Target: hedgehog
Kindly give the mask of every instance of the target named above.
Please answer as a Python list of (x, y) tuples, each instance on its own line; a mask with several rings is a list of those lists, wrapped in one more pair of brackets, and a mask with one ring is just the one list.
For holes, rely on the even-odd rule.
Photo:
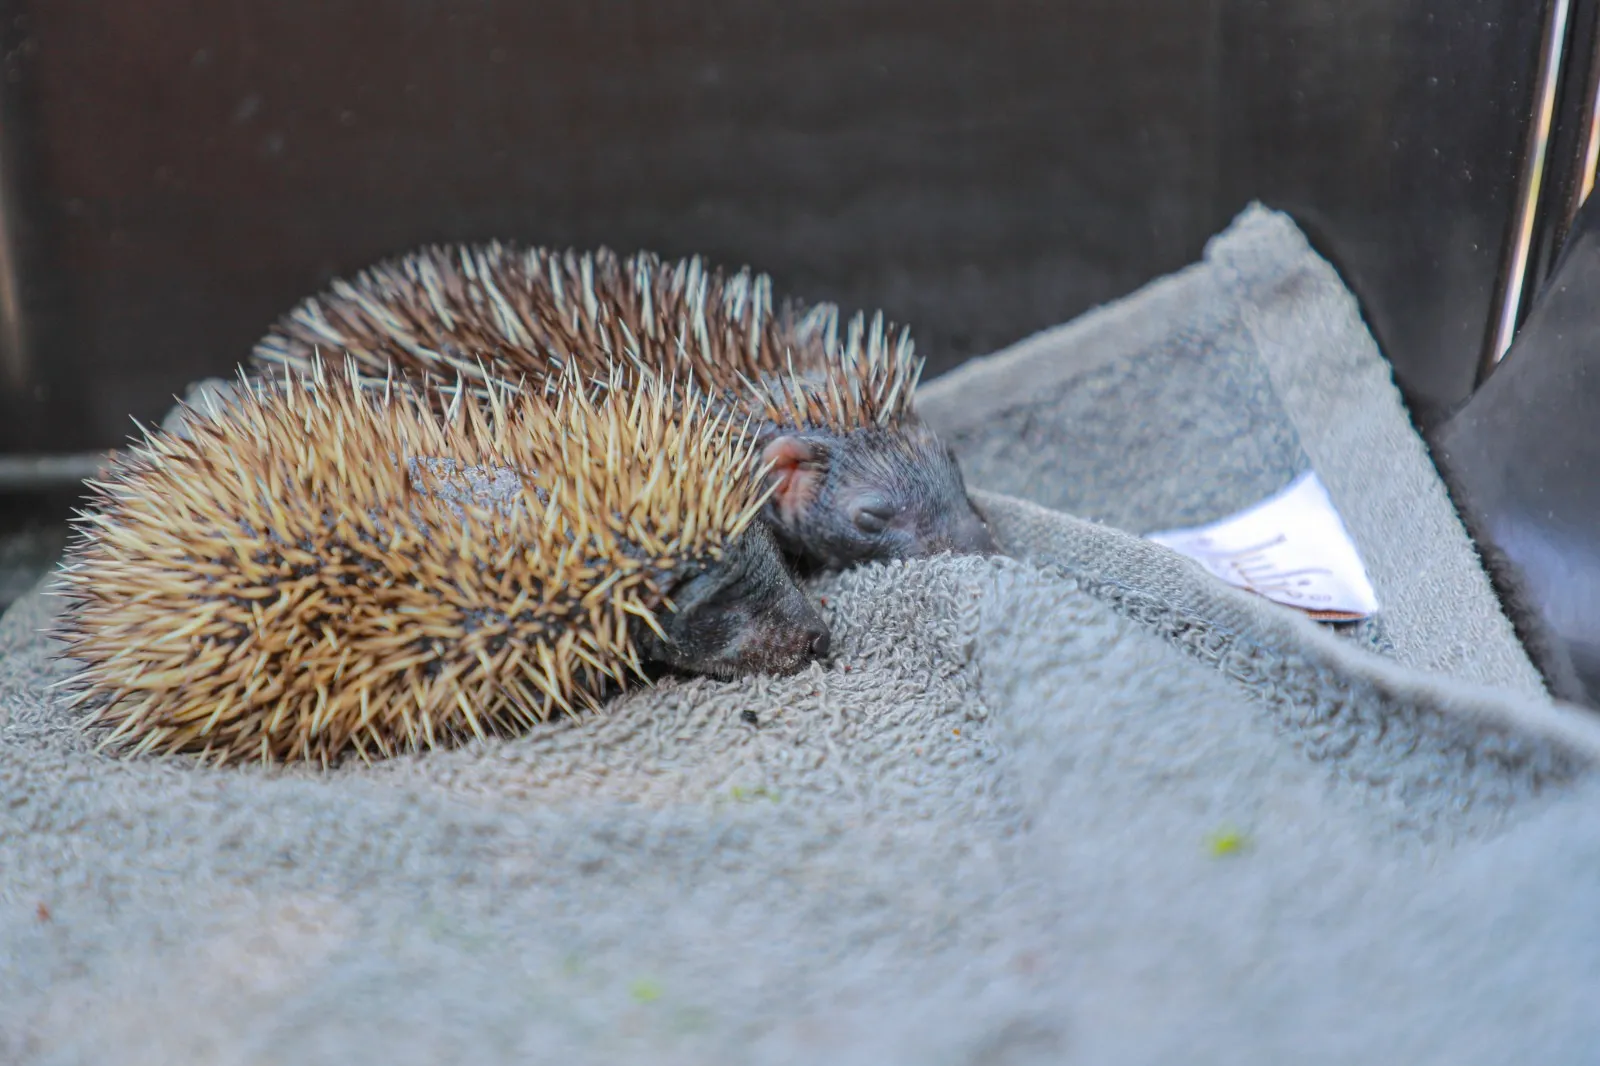
[(838, 569), (869, 561), (911, 558), (947, 551), (991, 554), (998, 549), (967, 493), (954, 453), (915, 415), (913, 393), (923, 366), (905, 329), (894, 336), (880, 313), (869, 324), (858, 313), (840, 336), (837, 307), (773, 301), (770, 278), (744, 270), (728, 276), (695, 258), (669, 263), (646, 252), (624, 259), (606, 249), (584, 254), (491, 243), (431, 246), (378, 264), (304, 301), (276, 323), (252, 352), (252, 366), (263, 374), (303, 368), (325, 348), (350, 352), (369, 375), (459, 374), (480, 388), (492, 380), (540, 380), (572, 361), (601, 376), (612, 362), (689, 381), (757, 419), (757, 437), (773, 491), (763, 515), (787, 552), (803, 564)]
[[(61, 572), (60, 656), (78, 665), (62, 684), (109, 746), (134, 753), (199, 754), (202, 760), (333, 763), (451, 746), (469, 738), (511, 735), (557, 714), (593, 711), (610, 691), (665, 669), (729, 678), (757, 672), (792, 674), (828, 652), (829, 630), (787, 569), (770, 532), (756, 518), (769, 490), (751, 474), (757, 446), (747, 426), (730, 421), (707, 399), (675, 394), (656, 377), (589, 388), (569, 373), (550, 396), (528, 390), (440, 408), (428, 387), (371, 389), (351, 363), (337, 373), (319, 361), (302, 376), (240, 382), (223, 406), (184, 409), (183, 433), (149, 430), (96, 482)], [(465, 467), (513, 474), (511, 493), (494, 501), (463, 492)]]

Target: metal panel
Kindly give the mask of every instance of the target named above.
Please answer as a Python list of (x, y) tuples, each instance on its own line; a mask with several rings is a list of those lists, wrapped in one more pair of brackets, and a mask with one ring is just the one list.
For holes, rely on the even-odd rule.
[(1484, 337), (1537, 51), (1540, 6), (1503, 0), (1083, 0), (1075, 1), (833, 0), (759, 5), (737, 0), (392, 2), (372, 0), (3, 0), (0, 42), (6, 76), (0, 107), (0, 450), (58, 451), (110, 445), (126, 434), (128, 413), (151, 419), (189, 379), (231, 368), (273, 316), (335, 275), (425, 240), (492, 238), (694, 253), (771, 270), (782, 288), (855, 306), (882, 306), (913, 325), (936, 370), (1064, 319), (1185, 263), (1252, 196), (1292, 210), (1350, 278), (1423, 418), (1465, 398)]
[(1594, 352), (1600, 347), (1600, 312), (1593, 295), (1600, 287), (1600, 200), (1591, 197), (1574, 219), (1571, 235), (1511, 351), (1467, 406), (1442, 426), (1432, 440), (1434, 453), (1523, 640), (1557, 697), (1600, 708), (1600, 540), (1594, 533), (1600, 526), (1600, 432), (1600, 376), (1593, 373)]

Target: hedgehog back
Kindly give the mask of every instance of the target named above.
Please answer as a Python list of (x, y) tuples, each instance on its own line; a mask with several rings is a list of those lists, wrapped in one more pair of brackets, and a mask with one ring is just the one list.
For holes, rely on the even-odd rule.
[(569, 364), (602, 377), (618, 364), (693, 384), (776, 425), (848, 431), (912, 418), (911, 398), (922, 366), (905, 331), (892, 338), (880, 315), (869, 324), (858, 314), (839, 336), (837, 308), (824, 304), (807, 309), (793, 300), (774, 305), (770, 278), (744, 270), (730, 274), (707, 268), (696, 258), (667, 263), (647, 252), (624, 259), (606, 249), (584, 254), (493, 244), (432, 246), (379, 264), (305, 301), (274, 326), (253, 353), (256, 365), (304, 371), (324, 350), (347, 351), (375, 378), (396, 369), (407, 377), (460, 377), (470, 384), (529, 380), (539, 387)]
[[(707, 564), (752, 518), (762, 499), (737, 473), (751, 446), (703, 408), (671, 414), (663, 389), (645, 389), (630, 397), (568, 389), (549, 399), (525, 395), (497, 404), (492, 418), (471, 403), (441, 415), (421, 392), (361, 388), (354, 374), (325, 374), (256, 386), (221, 418), (197, 412), (187, 438), (151, 435), (100, 483), (65, 570), (67, 656), (83, 664), (71, 683), (110, 744), (139, 751), (200, 752), (213, 758), (335, 762), (348, 753), (385, 755), (517, 732), (557, 711), (595, 706), (601, 693), (641, 670), (630, 632), (652, 621), (677, 577)], [(512, 506), (495, 512), (444, 491), (449, 474), (407, 469), (406, 458), (421, 455), (513, 469), (525, 485)], [(724, 487), (709, 501), (699, 477)]]

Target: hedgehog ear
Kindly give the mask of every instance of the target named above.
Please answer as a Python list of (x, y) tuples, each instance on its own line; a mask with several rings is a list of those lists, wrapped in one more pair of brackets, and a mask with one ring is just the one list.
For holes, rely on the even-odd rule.
[(769, 441), (762, 451), (762, 461), (772, 464), (767, 483), (778, 485), (770, 501), (784, 521), (792, 521), (809, 508), (821, 488), (828, 459), (827, 449), (821, 443), (794, 435), (784, 435)]

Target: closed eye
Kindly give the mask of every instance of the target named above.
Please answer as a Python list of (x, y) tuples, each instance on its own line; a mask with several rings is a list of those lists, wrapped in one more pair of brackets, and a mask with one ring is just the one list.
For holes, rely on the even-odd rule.
[(876, 502), (858, 507), (853, 516), (853, 522), (860, 531), (869, 534), (878, 534), (886, 531), (896, 511), (886, 503)]

